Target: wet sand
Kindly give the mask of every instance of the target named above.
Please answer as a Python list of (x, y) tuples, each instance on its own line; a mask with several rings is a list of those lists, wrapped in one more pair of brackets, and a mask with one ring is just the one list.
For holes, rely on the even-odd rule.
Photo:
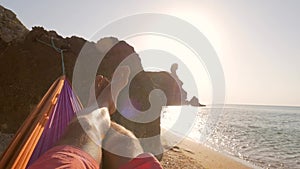
[(172, 134), (168, 133), (168, 137), (162, 137), (162, 141), (163, 145), (166, 150), (164, 154), (163, 159), (161, 162), (162, 166), (166, 169), (204, 169), (202, 168), (209, 169), (247, 169), (251, 168), (251, 167), (221, 153), (215, 151), (199, 143), (193, 141), (189, 139), (180, 139)]

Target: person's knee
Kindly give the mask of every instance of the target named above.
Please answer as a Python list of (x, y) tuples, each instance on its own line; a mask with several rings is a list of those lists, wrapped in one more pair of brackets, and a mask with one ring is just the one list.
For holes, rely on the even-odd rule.
[(106, 137), (103, 142), (103, 168), (118, 168), (122, 165), (128, 162), (133, 158), (137, 156), (142, 153), (143, 153), (143, 149), (140, 144), (139, 140), (135, 137), (133, 133), (121, 126), (113, 122), (112, 121), (111, 126), (111, 127), (106, 136)]
[(112, 122), (109, 130), (103, 142), (103, 148), (115, 154), (124, 156), (132, 158), (140, 154), (141, 153), (143, 153), (143, 149), (140, 144), (139, 140), (137, 139), (133, 133), (126, 129), (122, 126), (114, 122)]

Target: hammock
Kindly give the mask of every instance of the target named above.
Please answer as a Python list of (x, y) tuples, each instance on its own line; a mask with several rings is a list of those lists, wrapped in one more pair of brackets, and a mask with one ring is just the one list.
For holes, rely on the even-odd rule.
[(71, 88), (70, 83), (66, 80), (65, 76), (60, 76), (52, 85), (39, 103), (35, 109), (27, 118), (15, 135), (12, 141), (3, 154), (0, 163), (0, 169), (9, 168), (14, 168), (23, 169), (30, 165), (37, 159), (46, 151), (54, 146), (55, 143), (59, 140), (75, 113), (82, 109), (82, 106), (79, 100), (73, 92)]

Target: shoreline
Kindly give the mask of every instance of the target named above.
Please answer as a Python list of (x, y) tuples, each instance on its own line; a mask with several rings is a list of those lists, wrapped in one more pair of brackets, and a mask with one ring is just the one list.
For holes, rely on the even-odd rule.
[(165, 152), (161, 163), (165, 169), (182, 168), (193, 168), (221, 169), (228, 168), (241, 169), (245, 169), (258, 168), (258, 167), (248, 162), (226, 154), (222, 152), (216, 151), (209, 147), (205, 145), (195, 141), (189, 138), (182, 138), (177, 136), (173, 133), (163, 130), (162, 135), (163, 135), (162, 140), (163, 147), (165, 148)]
[[(257, 166), (254, 164), (239, 158), (228, 154), (225, 152), (221, 152), (211, 149), (211, 150), (221, 154), (231, 159), (244, 165), (252, 169), (262, 169), (261, 167)], [(209, 146), (208, 148), (210, 149)]]

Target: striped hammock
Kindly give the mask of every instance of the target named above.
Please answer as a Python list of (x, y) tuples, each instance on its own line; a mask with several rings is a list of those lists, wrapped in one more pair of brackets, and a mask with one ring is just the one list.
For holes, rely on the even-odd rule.
[(46, 151), (53, 147), (55, 143), (59, 140), (75, 113), (82, 109), (82, 106), (79, 100), (72, 90), (71, 86), (69, 82), (65, 77), (66, 76), (62, 76), (55, 81), (39, 103), (35, 109), (27, 118), (15, 135), (12, 141), (5, 151), (2, 155), (0, 163), (0, 168), (24, 169), (31, 164), (36, 160)]

